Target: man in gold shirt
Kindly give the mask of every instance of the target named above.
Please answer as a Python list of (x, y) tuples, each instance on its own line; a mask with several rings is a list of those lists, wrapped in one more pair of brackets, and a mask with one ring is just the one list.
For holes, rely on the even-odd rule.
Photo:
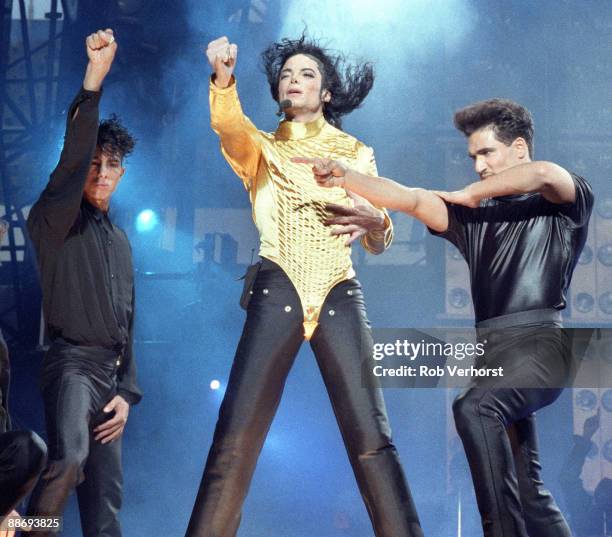
[[(320, 189), (309, 171), (289, 159), (299, 155), (328, 155), (370, 174), (376, 171), (372, 150), (340, 129), (342, 116), (359, 106), (373, 85), (373, 70), (369, 64), (342, 70), (342, 61), (303, 36), (297, 40), (284, 39), (271, 45), (262, 56), (271, 91), (285, 117), (274, 134), (259, 131), (242, 112), (233, 75), (238, 47), (223, 37), (210, 43), (206, 54), (214, 72), (210, 86), (211, 123), (220, 140), (223, 154), (248, 191), (261, 241), (260, 262), (250, 291), (246, 322), (239, 342), (203, 476), (187, 532), (188, 537), (234, 537), (238, 530), (242, 507), (261, 448), (281, 398), (285, 380), (304, 338), (310, 341), (330, 397), (354, 473), (377, 537), (422, 537), (422, 531), (391, 435), (381, 390), (373, 384), (362, 386), (361, 369), (363, 361), (371, 358), (373, 342), (359, 282), (353, 276), (349, 243), (361, 236), (363, 246), (373, 253), (382, 253), (392, 240), (392, 226), (386, 212), (342, 190)], [(331, 220), (339, 225), (331, 235), (326, 225)]]

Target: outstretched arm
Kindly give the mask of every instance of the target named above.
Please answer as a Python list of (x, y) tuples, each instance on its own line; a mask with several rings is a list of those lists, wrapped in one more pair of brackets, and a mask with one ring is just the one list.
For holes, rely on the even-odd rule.
[(551, 162), (537, 161), (518, 165), (469, 185), (461, 190), (453, 192), (436, 192), (446, 201), (470, 207), (477, 207), (482, 199), (511, 195), (538, 192), (546, 199), (552, 203), (559, 204), (573, 203), (576, 197), (575, 186), (571, 176), (565, 169)]
[(383, 206), (391, 210), (398, 210), (406, 213), (418, 219), (430, 228), (438, 232), (444, 232), (448, 227), (448, 214), (446, 206), (442, 198), (435, 193), (421, 188), (412, 188), (404, 186), (390, 179), (365, 175), (354, 170), (348, 169), (338, 162), (327, 159), (317, 159), (297, 157), (293, 159), (293, 162), (312, 165), (313, 174), (319, 185), (327, 187), (341, 187), (362, 196), (375, 206)]

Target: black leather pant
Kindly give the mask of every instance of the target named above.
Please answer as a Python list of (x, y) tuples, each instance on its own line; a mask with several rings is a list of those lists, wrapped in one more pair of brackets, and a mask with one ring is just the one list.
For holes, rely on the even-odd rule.
[[(247, 313), (247, 318), (236, 353), (201, 483), (187, 532), (187, 537), (233, 537), (237, 533), (243, 504), (259, 454), (281, 398), (286, 379), (303, 340), (303, 317), (299, 297), (285, 273), (274, 264), (266, 260), (256, 279)], [(347, 280), (335, 286), (326, 299), (317, 328), (310, 342), (334, 410), (355, 476), (377, 537), (421, 537), (422, 533), (416, 512), (391, 435), (381, 390), (373, 386), (362, 386), (361, 373), (362, 360), (371, 355), (372, 340), (359, 283), (355, 280)]]
[[(84, 537), (120, 537), (121, 532), (118, 515), (122, 500), (121, 439), (107, 444), (94, 440), (93, 428), (112, 416), (103, 414), (102, 408), (116, 395), (116, 356), (110, 351), (65, 345), (53, 345), (47, 354), (43, 363), (41, 380), (45, 409), (49, 454), (49, 461), (32, 495), (28, 511), (29, 516), (62, 515), (69, 495), (76, 487), (82, 528)], [(46, 532), (37, 534), (41, 536), (54, 535)]]
[(42, 439), (33, 432), (25, 431), (14, 431), (10, 432), (0, 433), (0, 517), (8, 515), (29, 492), (33, 488), (40, 473), (45, 465), (47, 449)]
[(504, 378), (482, 377), (464, 391), (454, 402), (453, 408), (456, 426), (464, 446), (471, 472), (485, 537), (572, 537), (569, 527), (550, 493), (544, 487), (541, 476), (536, 428), (535, 411), (552, 403), (558, 398), (570, 374), (570, 343), (567, 333), (558, 328), (533, 325), (527, 325), (507, 329), (479, 330), (479, 339), (487, 341), (484, 367), (491, 368), (504, 367)]

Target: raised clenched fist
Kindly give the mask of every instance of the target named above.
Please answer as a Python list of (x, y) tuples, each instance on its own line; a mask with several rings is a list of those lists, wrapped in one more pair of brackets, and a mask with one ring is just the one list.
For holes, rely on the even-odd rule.
[(98, 91), (100, 88), (104, 79), (110, 70), (117, 50), (117, 43), (112, 29), (99, 30), (89, 35), (86, 39), (86, 49), (89, 60), (83, 86), (86, 90)]
[(105, 30), (99, 30), (96, 32), (89, 35), (86, 39), (86, 47), (89, 60), (93, 63), (103, 65), (107, 64), (109, 68), (114, 58), (117, 48), (117, 44), (112, 29), (107, 29)]
[(209, 63), (215, 74), (215, 84), (220, 87), (227, 87), (231, 79), (235, 66), (237, 58), (238, 48), (236, 44), (230, 43), (227, 37), (223, 36), (210, 42), (207, 47), (206, 53)]

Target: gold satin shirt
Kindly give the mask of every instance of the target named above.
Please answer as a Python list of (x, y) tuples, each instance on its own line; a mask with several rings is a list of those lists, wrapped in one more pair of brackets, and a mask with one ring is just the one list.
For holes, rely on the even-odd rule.
[[(323, 116), (310, 123), (282, 121), (274, 134), (258, 130), (242, 111), (234, 79), (227, 88), (218, 88), (211, 80), (210, 87), (211, 126), (220, 137), (222, 153), (249, 193), (252, 204), (253, 219), (259, 232), (261, 242), (259, 254), (278, 264), (291, 280), (300, 298), (303, 309), (305, 336), (309, 340), (317, 325), (320, 312), (327, 294), (339, 282), (354, 277), (349, 246), (345, 246), (346, 236), (331, 236), (329, 228), (322, 223), (330, 214), (324, 209), (327, 202), (352, 207), (353, 201), (342, 187), (324, 188), (317, 185), (309, 165), (291, 163), (291, 157), (321, 157), (337, 160), (358, 171), (371, 175), (378, 175), (372, 149), (328, 123)], [(386, 228), (384, 232), (370, 233), (362, 238), (362, 245), (371, 252), (379, 253), (390, 245), (393, 235), (391, 222), (385, 212)]]

